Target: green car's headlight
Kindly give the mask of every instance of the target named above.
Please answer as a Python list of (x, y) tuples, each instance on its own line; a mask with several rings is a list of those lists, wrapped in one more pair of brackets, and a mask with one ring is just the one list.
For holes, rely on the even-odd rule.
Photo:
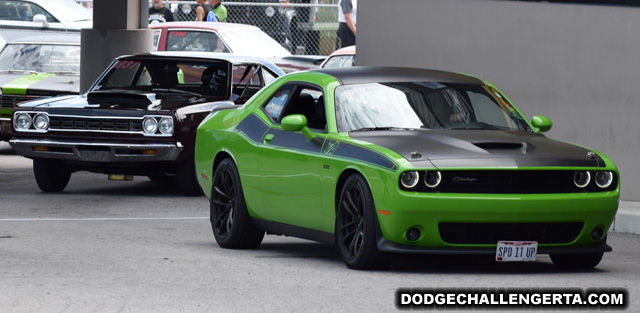
[(405, 172), (401, 174), (400, 179), (401, 184), (406, 188), (411, 189), (417, 186), (419, 180), (419, 176), (418, 172), (414, 171), (409, 171), (411, 172)]
[(591, 179), (591, 174), (587, 171), (576, 171), (574, 174), (573, 180), (575, 185), (580, 188), (584, 188), (590, 183)]
[(435, 188), (439, 186), (442, 180), (442, 176), (440, 171), (426, 171), (424, 177), (424, 181), (427, 187), (431, 188)]
[(23, 114), (18, 114), (16, 118), (15, 119), (14, 127), (18, 130), (27, 130), (31, 127), (32, 123), (32, 119), (30, 115), (25, 113), (21, 113)]
[(597, 186), (601, 188), (606, 188), (610, 186), (612, 184), (613, 180), (613, 173), (609, 171), (599, 171), (595, 173), (595, 177), (594, 179)]
[(41, 113), (36, 115), (33, 119), (33, 125), (36, 130), (47, 130), (49, 126), (49, 118), (47, 114)]

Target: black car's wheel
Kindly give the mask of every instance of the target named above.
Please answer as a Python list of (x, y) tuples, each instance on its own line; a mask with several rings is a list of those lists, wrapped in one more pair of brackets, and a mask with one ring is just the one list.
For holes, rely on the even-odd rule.
[(213, 177), (210, 205), (210, 219), (214, 236), (218, 244), (224, 248), (255, 248), (260, 244), (264, 236), (264, 232), (255, 227), (247, 211), (239, 175), (235, 163), (230, 159), (224, 159), (216, 168)]
[(60, 192), (65, 189), (70, 179), (72, 171), (65, 166), (61, 161), (48, 159), (33, 159), (33, 171), (38, 187), (44, 192)]
[(184, 161), (177, 166), (176, 173), (176, 178), (180, 189), (185, 195), (190, 196), (199, 196), (203, 195), (202, 189), (198, 183), (195, 169), (195, 165), (193, 155), (191, 155)]
[(599, 264), (605, 252), (601, 252), (599, 253), (594, 253), (572, 254), (550, 254), (550, 258), (555, 265), (563, 268), (580, 269), (588, 269), (593, 268)]
[(376, 243), (376, 228), (379, 227), (377, 221), (375, 214), (375, 207), (371, 192), (365, 179), (360, 174), (354, 174), (347, 179), (340, 193), (337, 212), (336, 223), (336, 239), (339, 251), (344, 262), (349, 268), (358, 269), (375, 269), (386, 268), (390, 263), (392, 259), (390, 254), (378, 251)]

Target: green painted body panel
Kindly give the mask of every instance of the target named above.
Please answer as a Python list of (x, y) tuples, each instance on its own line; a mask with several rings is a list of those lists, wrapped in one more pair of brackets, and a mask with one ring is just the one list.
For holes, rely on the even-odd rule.
[[(450, 245), (440, 238), (438, 227), (439, 222), (482, 223), (584, 222), (585, 228), (574, 242), (566, 244), (543, 244), (539, 246), (576, 246), (593, 244), (590, 234), (593, 228), (599, 226), (608, 231), (617, 210), (620, 187), (608, 192), (541, 194), (476, 194), (407, 192), (400, 189), (398, 183), (400, 174), (408, 170), (422, 170), (434, 168), (416, 168), (406, 159), (395, 151), (367, 142), (351, 138), (347, 133), (338, 133), (333, 105), (334, 90), (341, 83), (332, 76), (316, 72), (302, 72), (281, 77), (258, 93), (242, 108), (215, 112), (206, 118), (198, 129), (195, 152), (196, 168), (200, 183), (207, 196), (211, 197), (211, 186), (215, 160), (222, 155), (229, 155), (237, 165), (249, 213), (254, 218), (283, 223), (334, 234), (336, 211), (336, 199), (340, 191), (338, 184), (341, 176), (355, 171), (364, 176), (372, 192), (382, 235), (391, 242), (429, 247), (495, 247), (495, 245)], [(308, 141), (301, 132), (285, 132), (280, 125), (272, 123), (261, 107), (282, 84), (298, 81), (310, 82), (322, 87), (325, 96), (327, 123), (327, 132), (313, 132), (314, 138)], [(350, 157), (340, 156), (333, 154), (341, 144), (364, 149), (383, 156), (394, 166), (387, 167)], [(255, 141), (248, 135), (237, 130), (238, 124), (249, 117), (266, 125), (262, 141)], [(286, 135), (293, 141), (308, 145), (308, 150), (272, 145), (278, 136)], [(404, 236), (409, 227), (419, 227), (423, 234), (416, 242), (409, 242)], [(594, 168), (556, 167), (530, 167), (517, 170), (594, 170)], [(613, 162), (603, 154), (597, 153), (607, 164), (602, 170), (609, 170), (620, 176)], [(481, 168), (487, 171), (505, 169), (501, 168)], [(476, 168), (459, 168), (455, 170), (479, 170)]]
[(36, 73), (38, 74), (32, 74), (23, 76), (8, 83), (4, 85), (1, 89), (3, 94), (8, 94), (25, 95), (28, 87), (35, 83), (39, 81), (55, 75), (57, 74)]

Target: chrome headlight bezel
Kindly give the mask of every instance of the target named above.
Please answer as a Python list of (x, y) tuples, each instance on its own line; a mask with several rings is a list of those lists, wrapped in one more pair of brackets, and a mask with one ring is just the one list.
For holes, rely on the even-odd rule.
[[(33, 120), (30, 114), (26, 113), (17, 113), (14, 118), (14, 129), (17, 131), (25, 131), (30, 129), (33, 123)], [(21, 121), (25, 121), (22, 124)]]
[(44, 113), (38, 113), (33, 117), (32, 122), (33, 128), (37, 130), (38, 131), (47, 131), (49, 127), (50, 123), (50, 120), (48, 114)]
[(167, 135), (172, 135), (174, 132), (174, 123), (172, 118), (168, 117), (164, 117), (162, 118), (161, 118), (158, 124), (158, 128), (162, 134)]
[(156, 118), (152, 117), (145, 117), (143, 120), (142, 124), (142, 128), (143, 132), (147, 135), (153, 135), (157, 133), (158, 129), (158, 122)]

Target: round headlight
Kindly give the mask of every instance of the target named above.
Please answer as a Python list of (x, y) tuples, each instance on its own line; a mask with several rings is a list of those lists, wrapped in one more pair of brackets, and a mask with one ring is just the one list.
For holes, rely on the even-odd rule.
[(14, 127), (18, 130), (26, 130), (30, 128), (32, 124), (32, 119), (30, 115), (25, 113), (21, 113), (23, 114), (18, 114), (16, 118), (15, 117), (15, 122)]
[(166, 135), (170, 135), (173, 133), (174, 127), (173, 120), (170, 118), (165, 118), (162, 118), (159, 123), (159, 129), (161, 133)]
[(426, 171), (425, 174), (424, 181), (428, 188), (435, 188), (441, 183), (442, 177), (441, 172), (439, 171)]
[(49, 119), (48, 115), (44, 114), (37, 114), (33, 120), (33, 124), (36, 129), (39, 130), (47, 130), (49, 125)]
[(148, 117), (143, 120), (143, 129), (145, 133), (150, 134), (154, 134), (157, 132), (158, 128), (158, 123), (156, 119), (151, 117)]
[(613, 181), (613, 173), (608, 171), (604, 172), (599, 171), (595, 173), (595, 181), (597, 186), (601, 188), (606, 188), (610, 186)]
[(419, 180), (419, 176), (418, 172), (414, 171), (410, 171), (412, 172), (405, 172), (401, 174), (400, 179), (401, 184), (406, 188), (410, 188), (408, 189), (414, 188), (417, 184)]
[(582, 188), (586, 187), (590, 182), (591, 178), (591, 174), (587, 171), (578, 171), (574, 173), (574, 183), (577, 187)]

